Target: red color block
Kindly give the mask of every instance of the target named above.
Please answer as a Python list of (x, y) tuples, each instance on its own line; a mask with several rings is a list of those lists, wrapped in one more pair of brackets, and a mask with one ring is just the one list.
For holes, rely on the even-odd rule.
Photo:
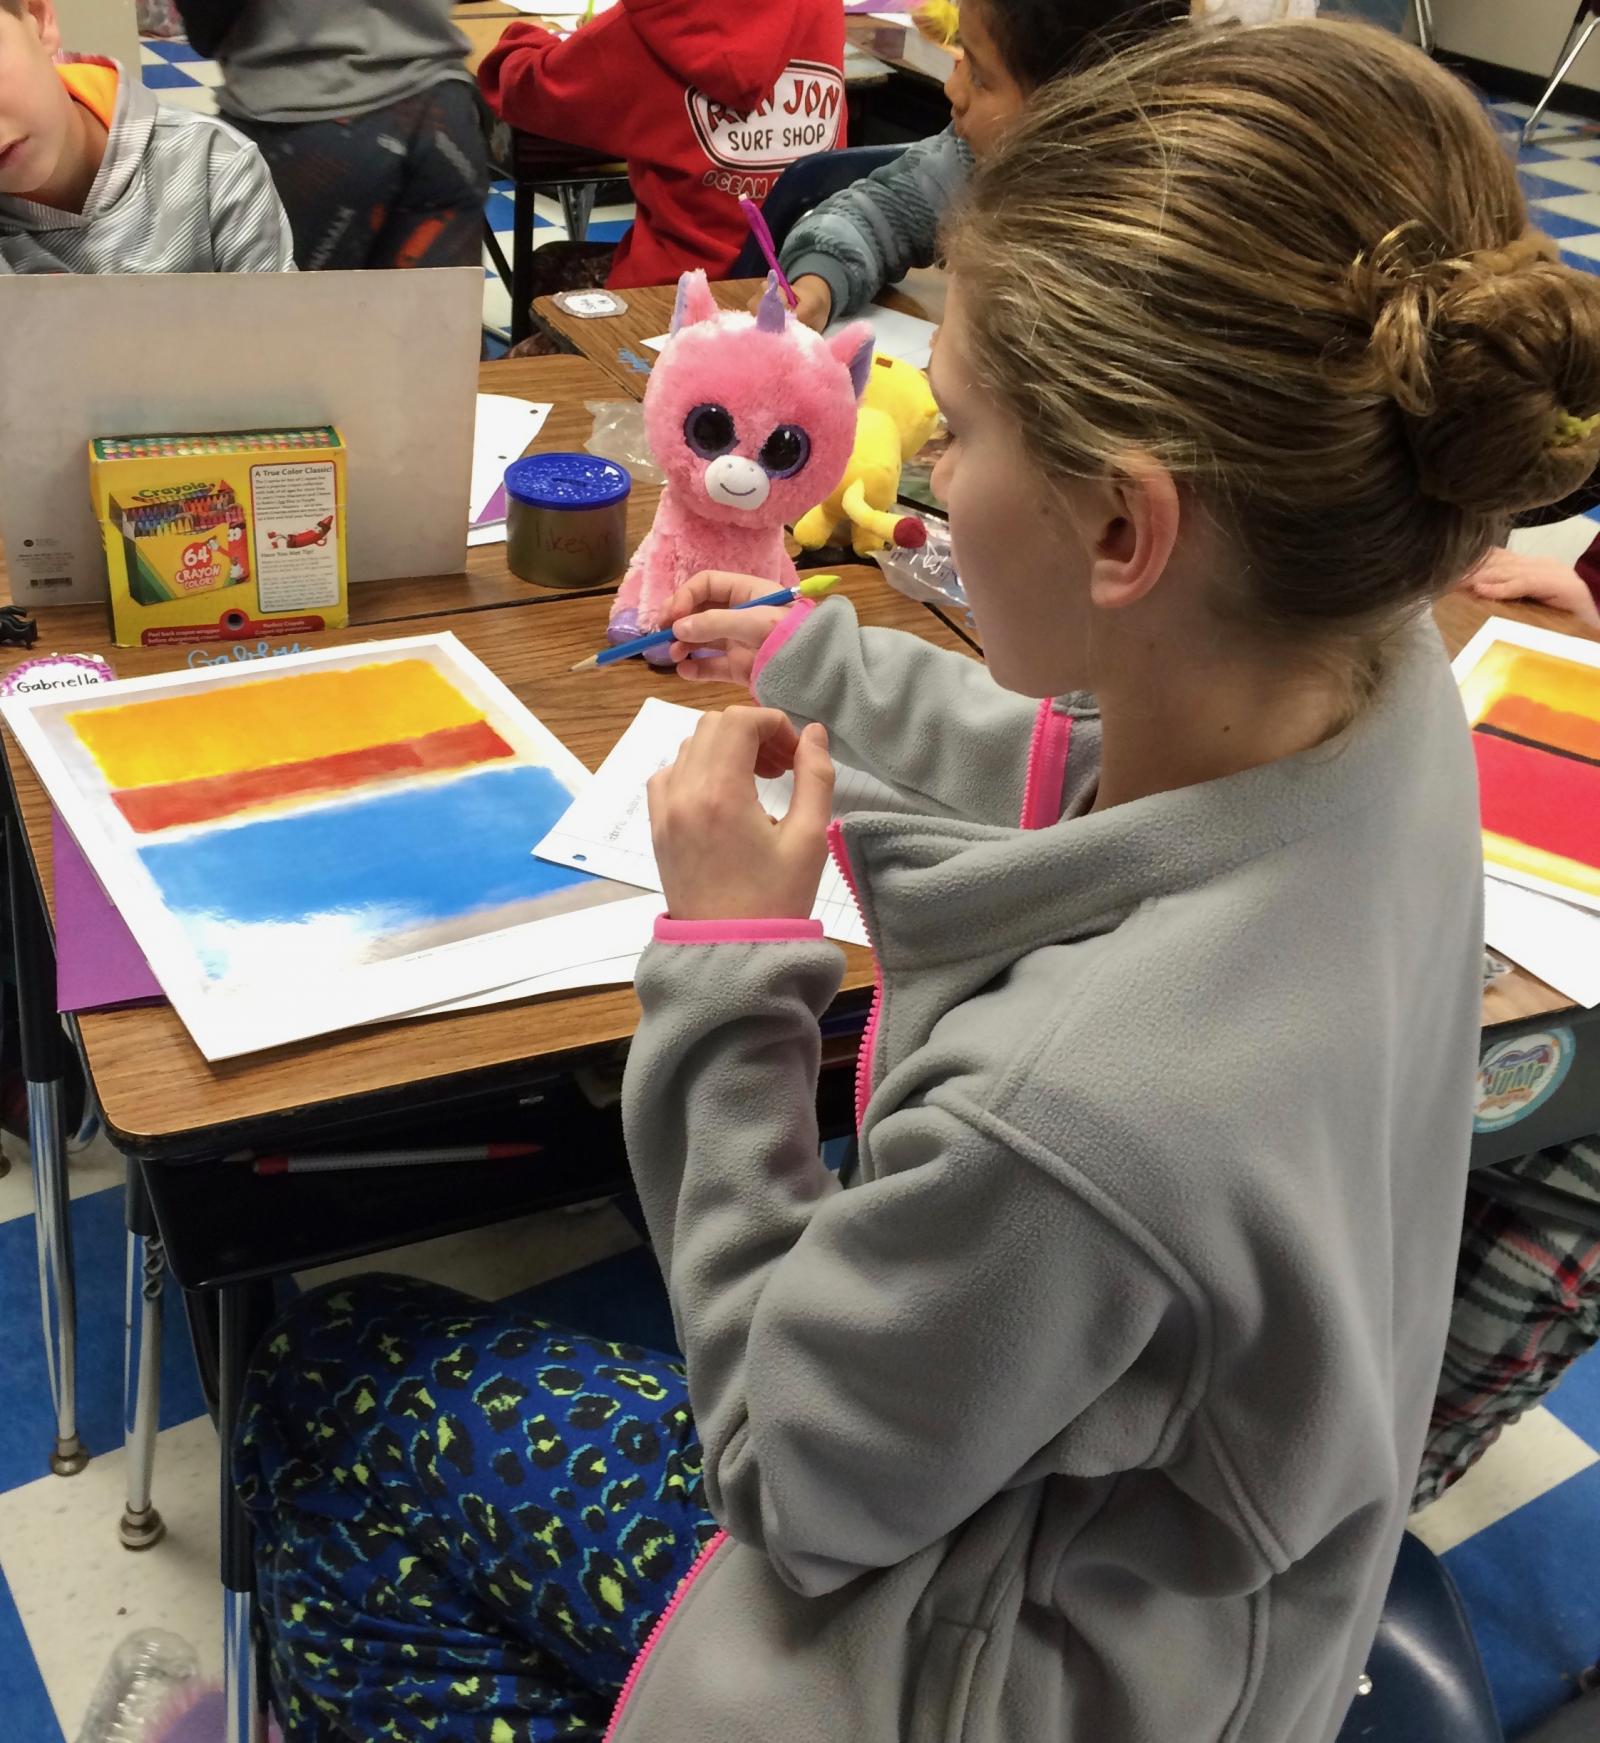
[(486, 721), (476, 721), (408, 739), (313, 759), (112, 793), (113, 801), (134, 830), (142, 834), (177, 826), (212, 821), (285, 798), (335, 792), (418, 773), (444, 771), (511, 757), (515, 752)]
[(1483, 828), (1492, 833), (1600, 869), (1600, 766), (1474, 731)]

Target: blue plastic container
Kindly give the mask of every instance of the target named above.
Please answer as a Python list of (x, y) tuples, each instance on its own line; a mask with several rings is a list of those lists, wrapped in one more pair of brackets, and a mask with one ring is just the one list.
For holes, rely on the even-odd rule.
[(507, 504), (507, 562), (512, 573), (533, 584), (570, 589), (598, 586), (621, 577), (626, 565), (626, 514), (633, 480), (627, 470), (615, 462), (585, 453), (546, 452), (515, 461), (505, 472)]

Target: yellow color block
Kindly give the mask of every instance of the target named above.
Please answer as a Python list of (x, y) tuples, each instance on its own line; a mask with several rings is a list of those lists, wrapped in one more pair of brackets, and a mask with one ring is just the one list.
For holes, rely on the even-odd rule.
[(282, 674), (184, 695), (74, 712), (68, 723), (115, 791), (296, 763), (407, 739), (480, 720), (483, 714), (427, 661), (407, 659), (349, 669)]

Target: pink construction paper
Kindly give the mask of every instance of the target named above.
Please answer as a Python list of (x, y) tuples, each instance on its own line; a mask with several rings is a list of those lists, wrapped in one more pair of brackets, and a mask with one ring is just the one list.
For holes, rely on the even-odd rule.
[(106, 896), (70, 831), (55, 813), (52, 820), (55, 893), (58, 1010), (67, 1013), (156, 1000), (164, 994), (121, 915)]

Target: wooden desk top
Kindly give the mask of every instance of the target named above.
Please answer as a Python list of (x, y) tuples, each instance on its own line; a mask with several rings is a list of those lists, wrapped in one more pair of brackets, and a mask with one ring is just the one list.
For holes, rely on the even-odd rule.
[[(551, 297), (536, 299), (533, 310), (540, 321), (577, 348), (581, 355), (605, 372), (634, 397), (642, 399), (649, 372), (621, 354), (625, 353), (648, 367), (657, 356), (642, 341), (667, 332), (676, 296), (676, 286), (630, 287), (618, 293), (629, 305), (622, 315), (591, 319), (576, 318), (557, 307)], [(884, 307), (938, 322), (943, 317), (945, 280), (943, 272), (921, 268), (907, 279), (904, 289), (887, 288), (877, 299)], [(744, 310), (760, 287), (760, 279), (715, 281), (710, 285), (719, 308)]]
[[(133, 1153), (168, 1156), (205, 1155), (252, 1145), (271, 1146), (315, 1119), (322, 1129), (396, 1103), (423, 1082), (444, 1096), (520, 1080), (628, 1039), (637, 1023), (637, 1005), (631, 986), (557, 995), (456, 1014), (374, 1026), (217, 1064), (206, 1063), (169, 1005), (83, 1014), (80, 1031), (104, 1114), (114, 1134)], [(447, 629), (458, 635), (591, 768), (597, 767), (646, 696), (656, 693), (693, 706), (725, 707), (743, 697), (733, 686), (692, 686), (633, 661), (601, 674), (569, 672), (570, 666), (603, 644), (608, 598), (571, 595), (535, 609), (477, 611), (328, 633), (327, 641), (352, 642)], [(874, 568), (849, 568), (843, 586), (866, 621), (913, 630), (946, 647), (970, 651), (935, 615), (888, 588)], [(6, 732), (4, 749), (39, 880), (54, 914), (50, 802), (26, 759)], [(119, 676), (169, 669), (186, 657), (182, 649), (112, 650)], [(844, 991), (863, 995), (873, 979), (870, 954), (848, 946)], [(74, 645), (106, 653), (103, 633)], [(15, 664), (25, 652), (6, 649), (0, 664)]]
[[(362, 583), (350, 588), (351, 626), (399, 621), (412, 618), (570, 599), (573, 591), (531, 584), (509, 573), (503, 543), (469, 548), (465, 572), (446, 576)], [(565, 356), (496, 361), (480, 365), (480, 391), (552, 403), (553, 407), (540, 434), (528, 451), (581, 450), (594, 422), (584, 402), (619, 398), (615, 382), (581, 357)], [(37, 651), (76, 651), (104, 643), (107, 632), (107, 607), (99, 604), (39, 609), (35, 614), (41, 630)], [(657, 486), (636, 482), (630, 498), (628, 528), (630, 548), (645, 536), (661, 493)], [(11, 599), (0, 553), (0, 603)], [(122, 650), (112, 651), (113, 667), (120, 670)], [(609, 594), (615, 583), (591, 591)]]

